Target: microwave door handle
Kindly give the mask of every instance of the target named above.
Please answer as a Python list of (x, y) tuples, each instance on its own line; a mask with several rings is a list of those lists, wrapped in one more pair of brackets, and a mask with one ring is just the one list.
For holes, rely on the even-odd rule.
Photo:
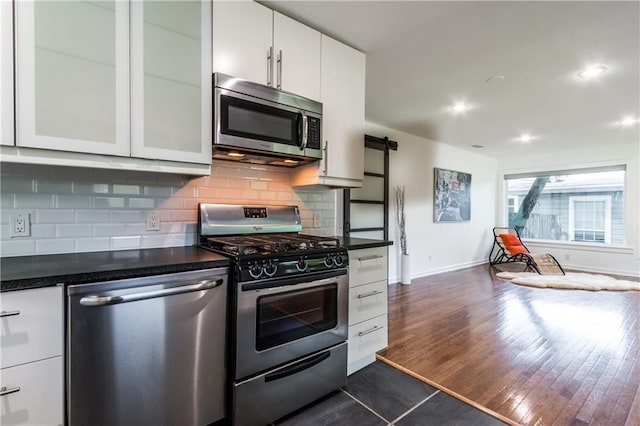
[(298, 147), (302, 150), (304, 149), (302, 145), (302, 112), (297, 113), (296, 124), (296, 142)]
[(302, 152), (306, 146), (306, 132), (307, 118), (304, 112), (300, 111), (297, 116), (296, 122), (297, 124), (297, 130), (296, 139), (297, 145)]
[(303, 112), (301, 113), (302, 117), (302, 139), (300, 149), (301, 147), (301, 150), (307, 149), (306, 148), (308, 141), (308, 119), (307, 115)]

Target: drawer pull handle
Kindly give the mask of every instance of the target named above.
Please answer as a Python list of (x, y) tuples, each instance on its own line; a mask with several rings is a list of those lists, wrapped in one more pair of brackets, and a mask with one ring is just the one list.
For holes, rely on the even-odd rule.
[(384, 291), (372, 291), (372, 292), (364, 294), (360, 294), (356, 297), (359, 299), (367, 298), (368, 297), (373, 296), (384, 293)]
[(357, 260), (361, 262), (370, 260), (379, 259), (383, 258), (385, 256), (379, 255), (369, 255), (371, 256), (366, 256), (357, 258)]
[(381, 330), (385, 327), (379, 326), (375, 326), (370, 329), (358, 333), (358, 337), (362, 337), (363, 336), (379, 330)]
[(5, 318), (3, 317), (15, 316), (19, 315), (21, 311), (17, 310), (15, 311), (4, 311), (0, 312), (0, 317)]
[(20, 391), (20, 387), (18, 387), (8, 388), (4, 386), (0, 388), (0, 396), (3, 396), (18, 392)]

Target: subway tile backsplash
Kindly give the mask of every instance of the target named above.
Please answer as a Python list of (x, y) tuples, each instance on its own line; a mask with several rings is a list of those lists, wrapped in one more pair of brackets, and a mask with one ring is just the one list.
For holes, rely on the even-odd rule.
[[(290, 173), (288, 169), (266, 166), (254, 166), (231, 162), (214, 161), (211, 176), (193, 178), (186, 176), (152, 173), (2, 163), (0, 171), (0, 256), (11, 256), (192, 245), (196, 243), (197, 223), (197, 206), (199, 202), (268, 205), (283, 204), (300, 206), (304, 232), (321, 235), (333, 235), (335, 230), (336, 191), (321, 187), (293, 188), (289, 184)], [(31, 213), (31, 236), (16, 238), (9, 237), (10, 216), (17, 211)], [(159, 231), (146, 231), (146, 216), (152, 210), (159, 214), (161, 226)]]

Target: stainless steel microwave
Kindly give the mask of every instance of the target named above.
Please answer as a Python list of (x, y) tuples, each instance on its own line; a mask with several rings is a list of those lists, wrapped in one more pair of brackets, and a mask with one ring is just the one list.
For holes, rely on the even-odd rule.
[(213, 144), (214, 158), (284, 166), (295, 166), (322, 159), (321, 137), (322, 119), (322, 103), (313, 100), (267, 86), (232, 77), (217, 72), (213, 76), (214, 92), (213, 119), (214, 139)]

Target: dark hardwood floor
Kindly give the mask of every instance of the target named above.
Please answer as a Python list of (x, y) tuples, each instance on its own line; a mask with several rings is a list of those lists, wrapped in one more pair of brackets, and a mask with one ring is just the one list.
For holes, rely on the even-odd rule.
[(529, 425), (640, 425), (640, 291), (621, 292), (544, 289), (519, 286), (495, 277), (495, 271), (485, 264), (473, 268), (416, 279), (410, 286), (396, 284), (389, 287), (389, 345), (379, 356), (437, 387), (496, 413), (514, 423)]

